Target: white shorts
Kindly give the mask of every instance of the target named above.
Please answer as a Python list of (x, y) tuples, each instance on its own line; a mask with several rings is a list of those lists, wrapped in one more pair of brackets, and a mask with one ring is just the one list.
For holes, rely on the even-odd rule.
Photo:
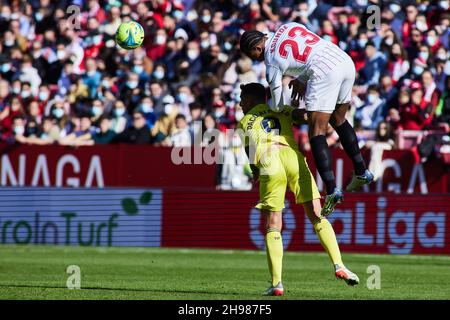
[(330, 56), (326, 56), (323, 61), (317, 62), (311, 67), (314, 71), (314, 75), (310, 77), (307, 83), (307, 87), (305, 95), (306, 111), (317, 111), (327, 113), (332, 113), (335, 109), (337, 104), (349, 103), (351, 100), (352, 89), (355, 79), (356, 73), (354, 63), (348, 55), (339, 55), (335, 59)]

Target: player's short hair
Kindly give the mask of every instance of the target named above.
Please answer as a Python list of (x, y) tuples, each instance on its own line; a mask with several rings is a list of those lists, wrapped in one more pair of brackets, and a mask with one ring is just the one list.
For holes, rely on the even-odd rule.
[(254, 47), (255, 46), (263, 40), (265, 36), (265, 34), (259, 31), (255, 30), (248, 30), (250, 31), (245, 31), (242, 35), (240, 39), (240, 50), (244, 53), (248, 55)]
[(240, 87), (242, 91), (243, 94), (248, 95), (257, 99), (262, 102), (266, 102), (266, 90), (265, 88), (262, 84), (254, 82), (253, 83), (243, 84)]

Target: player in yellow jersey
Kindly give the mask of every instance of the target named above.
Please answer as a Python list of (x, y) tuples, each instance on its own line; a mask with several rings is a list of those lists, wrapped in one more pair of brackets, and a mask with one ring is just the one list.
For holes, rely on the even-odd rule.
[(320, 194), (304, 157), (300, 152), (293, 135), (292, 124), (306, 123), (304, 111), (287, 106), (280, 112), (273, 112), (266, 103), (266, 92), (264, 87), (256, 82), (241, 86), (241, 105), (244, 115), (237, 128), (246, 150), (255, 180), (259, 180), (260, 201), (256, 206), (265, 217), (266, 234), (265, 241), (269, 270), (272, 277), (272, 284), (264, 294), (271, 295), (281, 295), (285, 292), (281, 280), (282, 268), (283, 248), (281, 232), (282, 226), (282, 211), (284, 207), (285, 194), (287, 186), (295, 193), (296, 204), (302, 204), (306, 213), (314, 228), (322, 245), (328, 254), (333, 264), (336, 277), (344, 280), (349, 285), (359, 284), (358, 276), (344, 266), (334, 231), (328, 220), (321, 216)]

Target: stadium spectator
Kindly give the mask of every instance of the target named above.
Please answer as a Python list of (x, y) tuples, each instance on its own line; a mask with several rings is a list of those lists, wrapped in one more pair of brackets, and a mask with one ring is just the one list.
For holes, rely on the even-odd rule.
[(137, 110), (133, 112), (133, 122), (132, 126), (126, 129), (122, 132), (116, 137), (116, 141), (120, 143), (139, 144), (147, 144), (151, 142), (150, 130), (146, 123), (146, 120), (144, 115), (141, 111)]
[(198, 102), (194, 102), (189, 105), (190, 113), (189, 131), (191, 136), (191, 144), (199, 145), (201, 141), (202, 127), (202, 122), (203, 112), (202, 105)]
[(365, 146), (370, 148), (370, 158), (369, 169), (374, 175), (374, 181), (378, 180), (381, 176), (383, 172), (382, 159), (384, 149), (385, 150), (391, 150), (394, 146), (393, 132), (389, 123), (385, 121), (381, 121), (378, 125), (376, 131), (375, 141), (370, 141), (366, 142)]
[(123, 132), (131, 121), (131, 120), (127, 113), (126, 108), (124, 104), (121, 100), (116, 100), (113, 107), (112, 114), (111, 127), (113, 131), (117, 134)]
[(86, 145), (91, 138), (91, 133), (92, 135), (94, 128), (90, 125), (92, 124), (91, 120), (89, 116), (83, 116), (80, 120), (80, 127), (69, 134), (63, 137), (59, 140), (59, 144), (63, 145), (78, 146), (82, 145)]
[(382, 53), (378, 50), (373, 42), (368, 42), (365, 46), (364, 52), (365, 50), (366, 60), (364, 66), (359, 72), (360, 76), (360, 84), (365, 85), (370, 85), (379, 83), (380, 76), (385, 72), (386, 66), (386, 59)]
[(366, 129), (375, 129), (381, 121), (385, 118), (386, 108), (386, 104), (384, 99), (380, 97), (379, 90), (378, 86), (374, 85), (370, 85), (368, 89), (365, 103), (358, 109), (356, 110), (355, 119), (360, 121), (363, 128)]
[[(2, 3), (0, 19), (0, 139), (11, 143), (22, 139), (14, 130), (14, 123), (24, 122), (24, 137), (27, 144), (49, 144), (63, 142), (79, 132), (81, 123), (87, 124), (86, 116), (90, 117), (92, 138), (96, 134), (107, 136), (101, 143), (136, 142), (170, 145), (170, 138), (176, 129), (176, 114), (184, 114), (192, 138), (194, 121), (207, 119), (223, 131), (236, 125), (241, 83), (259, 82), (267, 86), (264, 64), (252, 62), (240, 53), (238, 43), (243, 30), (256, 29), (270, 36), (283, 22), (296, 21), (343, 48), (353, 58), (359, 77), (352, 96), (352, 108), (348, 115), (349, 122), (360, 119), (363, 129), (374, 130), (383, 119), (396, 128), (423, 130), (448, 122), (448, 77), (450, 73), (449, 50), (450, 18), (447, 1), (431, 2), (427, 5), (416, 5), (410, 1), (394, 0), (382, 5), (380, 26), (375, 30), (369, 28), (366, 9), (373, 2), (361, 1), (304, 1), (293, 0), (285, 1), (224, 1), (204, 3), (193, 1), (104, 1), (91, 0), (75, 2), (80, 6), (80, 28), (70, 26), (63, 2), (49, 1)], [(146, 35), (143, 46), (134, 50), (119, 49), (114, 42), (114, 34), (120, 22), (135, 20), (142, 24)], [(109, 129), (119, 136), (111, 140)], [(286, 103), (290, 102), (289, 92), (286, 92)], [(139, 115), (145, 117), (143, 125)]]
[(182, 114), (178, 114), (175, 118), (175, 130), (171, 135), (170, 137), (171, 145), (175, 147), (186, 147), (191, 146), (191, 136), (186, 118), (187, 117)]
[(431, 123), (431, 105), (425, 102), (423, 98), (423, 90), (420, 88), (416, 88), (411, 91), (410, 101), (407, 103), (401, 105), (399, 109), (399, 118), (396, 122), (396, 127), (405, 130), (421, 130)]
[(88, 144), (106, 144), (111, 142), (115, 138), (116, 134), (111, 128), (111, 119), (105, 116), (102, 116), (99, 120), (99, 128), (96, 132), (92, 133), (91, 134), (91, 141), (93, 141)]

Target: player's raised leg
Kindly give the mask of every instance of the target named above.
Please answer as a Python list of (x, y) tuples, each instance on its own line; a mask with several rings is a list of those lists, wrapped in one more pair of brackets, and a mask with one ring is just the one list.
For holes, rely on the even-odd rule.
[(328, 216), (334, 209), (337, 204), (343, 201), (343, 195), (341, 190), (336, 187), (335, 179), (332, 167), (332, 156), (326, 140), (326, 134), (331, 115), (330, 113), (313, 111), (308, 113), (309, 137), (311, 148), (317, 169), (325, 185), (327, 194), (325, 198), (325, 202), (322, 211), (322, 216)]
[(373, 180), (373, 175), (367, 168), (359, 148), (356, 134), (352, 126), (348, 122), (345, 117), (345, 116), (350, 106), (347, 102), (346, 104), (338, 104), (330, 119), (330, 123), (333, 127), (339, 136), (341, 144), (346, 153), (353, 163), (354, 169), (354, 174), (352, 180), (345, 190), (352, 192), (360, 189), (363, 185), (371, 183)]
[(333, 227), (329, 221), (321, 216), (321, 207), (319, 198), (303, 203), (304, 209), (309, 219), (313, 225), (316, 233), (322, 245), (329, 256), (333, 264), (336, 278), (344, 280), (348, 285), (355, 285), (359, 283), (359, 279), (358, 276), (345, 267), (342, 261), (341, 255)]
[(282, 270), (283, 246), (281, 233), (282, 225), (282, 211), (277, 211), (275, 212), (262, 210), (262, 214), (265, 216), (266, 226), (266, 234), (265, 239), (267, 259), (270, 273), (272, 277), (272, 285), (266, 290), (265, 295), (279, 296), (284, 294), (284, 289), (282, 285)]

